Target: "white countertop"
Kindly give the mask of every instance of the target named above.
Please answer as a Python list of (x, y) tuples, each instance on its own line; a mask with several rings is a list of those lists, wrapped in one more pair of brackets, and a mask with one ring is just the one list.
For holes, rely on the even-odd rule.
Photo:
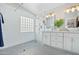
[(43, 31), (41, 32), (46, 32), (57, 33), (79, 33), (79, 31)]

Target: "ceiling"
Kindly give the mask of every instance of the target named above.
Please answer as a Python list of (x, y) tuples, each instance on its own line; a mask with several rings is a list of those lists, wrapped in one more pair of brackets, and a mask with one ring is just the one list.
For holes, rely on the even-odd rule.
[(59, 6), (64, 5), (64, 3), (9, 3), (11, 4), (7, 4), (13, 6), (14, 7), (18, 7), (16, 8), (21, 7), (25, 9), (25, 10), (33, 14), (33, 15), (41, 17), (48, 13), (49, 11), (53, 11), (53, 9)]
[(28, 4), (23, 4), (22, 6), (27, 9), (30, 10), (30, 11), (38, 16), (42, 16), (50, 11), (53, 11), (53, 9), (64, 4), (65, 3), (26, 3)]

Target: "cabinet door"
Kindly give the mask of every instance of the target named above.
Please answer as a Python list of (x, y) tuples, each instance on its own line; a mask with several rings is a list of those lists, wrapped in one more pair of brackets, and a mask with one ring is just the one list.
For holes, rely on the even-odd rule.
[(52, 33), (51, 36), (51, 45), (52, 47), (63, 48), (63, 36), (59, 36), (58, 34), (58, 36), (54, 35), (58, 33)]
[[(54, 38), (54, 40), (51, 40), (51, 45), (52, 47), (63, 48), (63, 42), (59, 41), (57, 38)], [(60, 38), (60, 37), (57, 37)], [(55, 40), (55, 41), (54, 41)], [(58, 41), (57, 41), (58, 40)]]
[(52, 34), (52, 36), (56, 36), (61, 37), (63, 36), (63, 33), (61, 33), (55, 32), (50, 34)]
[(66, 33), (68, 34), (64, 34), (64, 49), (67, 50), (74, 52), (75, 52), (79, 53), (79, 34), (72, 34)]
[(71, 51), (72, 49), (72, 41), (71, 34), (69, 33), (64, 33), (64, 49), (67, 50)]
[(50, 32), (45, 32), (47, 33), (43, 33), (43, 43), (47, 45), (50, 45)]
[(63, 48), (63, 44), (55, 41), (56, 42), (53, 41), (51, 45), (53, 47), (59, 48)]
[(79, 53), (79, 34), (73, 34), (73, 39), (72, 37), (73, 41), (72, 44), (73, 42), (73, 47), (72, 51), (75, 52)]
[(52, 41), (51, 40), (51, 45), (52, 47), (56, 47), (56, 42)]
[(63, 40), (63, 34), (61, 33), (51, 33), (51, 41), (55, 41), (62, 42)]

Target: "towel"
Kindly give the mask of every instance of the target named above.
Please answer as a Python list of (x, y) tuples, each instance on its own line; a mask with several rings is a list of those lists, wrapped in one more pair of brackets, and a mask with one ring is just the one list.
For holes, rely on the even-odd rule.
[(4, 45), (2, 32), (2, 26), (1, 25), (4, 24), (4, 21), (2, 13), (0, 13), (0, 48), (1, 47), (5, 46)]

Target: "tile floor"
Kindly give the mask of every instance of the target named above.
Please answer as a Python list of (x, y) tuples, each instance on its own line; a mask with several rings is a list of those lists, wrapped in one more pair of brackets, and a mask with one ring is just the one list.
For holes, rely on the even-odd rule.
[(50, 47), (46, 45), (41, 44), (35, 41), (33, 41), (26, 43), (22, 44), (12, 47), (1, 50), (0, 51), (0, 55), (76, 55), (76, 53), (69, 52), (64, 50), (58, 49), (59, 48)]

